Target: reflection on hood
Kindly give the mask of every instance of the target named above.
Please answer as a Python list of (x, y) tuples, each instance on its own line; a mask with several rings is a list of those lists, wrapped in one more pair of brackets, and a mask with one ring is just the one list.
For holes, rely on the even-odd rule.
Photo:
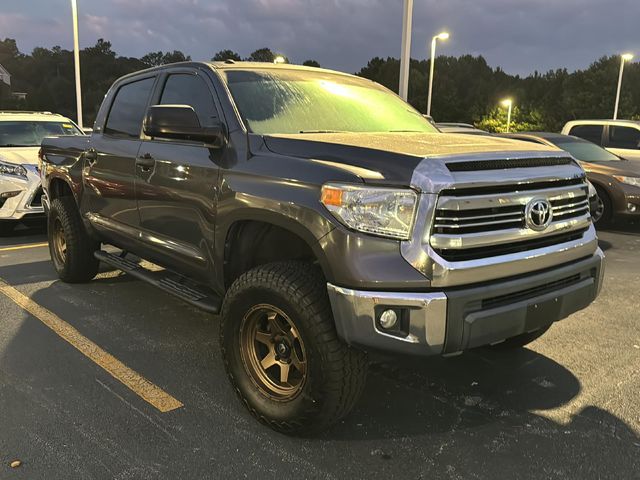
[(38, 165), (38, 155), (39, 147), (0, 147), (0, 161), (16, 164), (25, 164)]

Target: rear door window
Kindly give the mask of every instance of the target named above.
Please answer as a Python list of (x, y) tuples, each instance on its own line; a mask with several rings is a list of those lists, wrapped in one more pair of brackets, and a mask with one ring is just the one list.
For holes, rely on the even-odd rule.
[(571, 128), (569, 134), (574, 136), (579, 137), (597, 144), (597, 145), (601, 145), (602, 141), (603, 125), (578, 125)]
[(202, 126), (207, 127), (215, 125), (218, 117), (211, 92), (203, 78), (195, 74), (184, 74), (171, 74), (166, 81), (161, 98), (160, 104), (169, 105), (187, 105), (193, 107)]
[(129, 83), (124, 85), (119, 88), (113, 101), (111, 108), (104, 130), (105, 133), (125, 136), (139, 139), (149, 98), (154, 84), (155, 78), (151, 77)]
[(615, 126), (610, 126), (609, 130), (608, 147), (626, 149), (638, 149), (640, 145), (640, 130), (631, 127)]

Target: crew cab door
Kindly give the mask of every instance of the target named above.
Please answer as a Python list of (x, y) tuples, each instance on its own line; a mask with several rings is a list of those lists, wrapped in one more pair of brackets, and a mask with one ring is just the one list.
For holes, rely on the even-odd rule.
[[(172, 267), (197, 279), (208, 280), (212, 269), (214, 229), (216, 215), (217, 189), (219, 170), (215, 162), (221, 151), (209, 148), (202, 141), (195, 141), (143, 137), (138, 156), (144, 163), (136, 167), (136, 189), (141, 233), (146, 251), (144, 256), (166, 266)], [(210, 79), (200, 69), (173, 69), (161, 76), (152, 104), (185, 105), (193, 107), (202, 126), (209, 126), (220, 122), (219, 111), (214, 101), (215, 95)]]
[(154, 75), (144, 78), (139, 78), (119, 86), (113, 97), (104, 127), (99, 131), (92, 134), (89, 150), (85, 152), (85, 160), (83, 173), (84, 189), (83, 212), (95, 227), (100, 230), (106, 239), (112, 240), (123, 247), (127, 247), (135, 243), (140, 223), (135, 194), (136, 162), (141, 142), (140, 138), (143, 120), (156, 78)]

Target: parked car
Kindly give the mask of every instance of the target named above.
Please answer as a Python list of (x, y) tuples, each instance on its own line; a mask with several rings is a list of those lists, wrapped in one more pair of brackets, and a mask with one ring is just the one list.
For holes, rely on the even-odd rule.
[(640, 122), (627, 120), (574, 120), (566, 123), (562, 130), (561, 134), (576, 136), (584, 139), (601, 146), (618, 156), (629, 160), (640, 161)]
[(32, 112), (0, 111), (0, 232), (10, 232), (20, 221), (27, 222), (45, 217), (41, 200), (42, 192), (40, 175), (37, 169), (38, 163), (38, 152), (42, 139), (49, 135), (81, 135), (80, 131), (71, 120), (63, 116), (45, 112)]
[[(102, 102), (91, 137), (45, 138), (42, 149), (51, 258), (59, 277), (66, 282), (89, 282), (96, 274), (101, 260), (209, 312), (221, 312), (220, 347), (231, 385), (250, 412), (261, 422), (286, 433), (317, 431), (339, 420), (350, 411), (365, 386), (368, 350), (420, 356), (455, 354), (474, 347), (517, 348), (541, 336), (553, 323), (591, 304), (602, 284), (602, 257), (586, 203), (588, 189), (585, 174), (573, 158), (559, 149), (491, 137), (441, 134), (409, 105), (381, 85), (356, 76), (301, 66), (235, 62), (213, 63), (184, 62), (134, 73), (117, 80)], [(165, 272), (148, 272), (130, 253), (166, 268)], [(123, 251), (118, 254), (100, 248), (107, 243)]]
[(481, 135), (489, 135), (489, 132), (484, 131), (477, 128), (473, 125), (465, 123), (439, 122), (434, 125), (442, 132), (445, 133), (459, 133)]
[(640, 218), (640, 163), (625, 160), (595, 144), (586, 140), (572, 136), (555, 133), (541, 132), (520, 132), (511, 134), (500, 134), (500, 136), (551, 146), (556, 146), (568, 152), (579, 161), (581, 165), (587, 173), (588, 178), (595, 188), (598, 195), (597, 205), (593, 212), (595, 222), (609, 223), (613, 218)]

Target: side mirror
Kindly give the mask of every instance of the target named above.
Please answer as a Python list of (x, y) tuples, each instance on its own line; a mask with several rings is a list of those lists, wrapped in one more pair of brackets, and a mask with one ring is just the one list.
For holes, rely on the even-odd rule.
[(143, 125), (143, 131), (147, 136), (171, 139), (202, 141), (220, 149), (227, 142), (223, 125), (220, 123), (214, 126), (202, 127), (200, 123), (197, 115), (192, 107), (187, 105), (155, 105), (148, 108)]

